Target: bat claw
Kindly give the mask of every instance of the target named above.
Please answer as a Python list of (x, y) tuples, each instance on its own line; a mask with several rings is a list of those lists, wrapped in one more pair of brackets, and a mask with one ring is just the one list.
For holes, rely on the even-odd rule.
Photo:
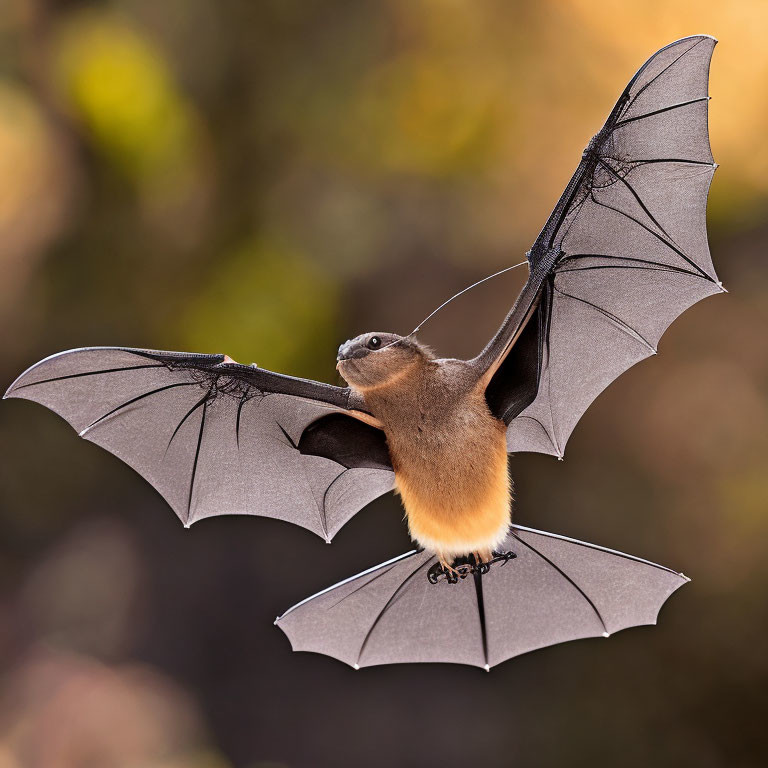
[(477, 573), (481, 575), (487, 574), (493, 565), (500, 563), (504, 565), (509, 561), (518, 557), (515, 553), (511, 551), (501, 553), (494, 551), (488, 560), (482, 561), (477, 553), (467, 556), (454, 559), (451, 564), (441, 558), (428, 570), (427, 577), (429, 582), (436, 585), (442, 577), (448, 584), (455, 584), (473, 574)]

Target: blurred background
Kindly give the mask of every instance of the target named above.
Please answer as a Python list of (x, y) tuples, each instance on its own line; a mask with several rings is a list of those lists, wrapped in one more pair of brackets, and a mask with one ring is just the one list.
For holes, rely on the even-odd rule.
[[(356, 673), (327, 657), (293, 653), (272, 620), (312, 592), (410, 548), (397, 500), (382, 498), (355, 517), (329, 547), (306, 531), (267, 519), (213, 518), (186, 531), (153, 489), (113, 456), (76, 437), (66, 423), (39, 406), (14, 399), (0, 409), (0, 768), (269, 768), (472, 765), (762, 766), (768, 762), (768, 601), (767, 512), (768, 248), (768, 4), (760, 0), (636, 0), (618, 3), (581, 0), (162, 0), (65, 1), (5, 0), (0, 4), (0, 388), (50, 352), (92, 344), (226, 353), (243, 362), (332, 382), (338, 342), (365, 330), (408, 331), (441, 301), (470, 282), (523, 259), (579, 159), (631, 75), (656, 49), (686, 34), (707, 33), (719, 38), (711, 72), (711, 139), (719, 169), (710, 196), (709, 224), (714, 261), (729, 292), (686, 312), (661, 341), (660, 354), (619, 379), (592, 407), (573, 434), (564, 463), (536, 454), (513, 458), (517, 522), (620, 549), (682, 570), (694, 579), (664, 607), (659, 626), (553, 647), (506, 663), (492, 672), (438, 665), (373, 668)], [(475, 354), (505, 314), (526, 275), (519, 269), (470, 293), (432, 320), (423, 337), (445, 355)]]

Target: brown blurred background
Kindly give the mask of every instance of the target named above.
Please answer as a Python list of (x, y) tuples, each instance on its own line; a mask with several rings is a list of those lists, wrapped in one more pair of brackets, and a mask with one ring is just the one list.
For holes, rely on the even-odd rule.
[[(213, 518), (186, 531), (154, 490), (118, 460), (76, 436), (64, 422), (37, 405), (11, 400), (0, 406), (0, 768), (305, 768), (340, 766), (762, 766), (768, 762), (767, 415), (768, 246), (768, 4), (762, 0), (638, 0), (617, 3), (580, 0), (116, 0), (105, 2), (6, 0), (0, 4), (0, 306), (2, 388), (28, 365), (57, 350), (99, 344), (215, 352), (289, 373), (333, 381), (337, 343), (365, 329), (408, 331), (439, 302), (473, 280), (518, 261), (535, 237), (590, 139), (635, 69), (655, 50), (678, 37), (705, 32), (720, 38), (711, 69), (711, 137), (719, 169), (712, 188), (709, 222), (714, 261), (729, 292), (694, 307), (664, 336), (658, 356), (622, 377), (588, 412), (568, 445), (566, 462), (528, 454), (513, 459), (517, 521), (613, 547), (675, 567), (694, 579), (664, 607), (659, 626), (546, 649), (485, 672), (443, 665), (372, 668), (357, 673), (326, 657), (292, 653), (273, 617), (311, 592), (410, 548), (397, 501), (381, 499), (352, 519), (330, 548), (304, 530), (265, 519)], [(504, 315), (525, 276), (519, 269), (456, 301), (427, 327), (423, 337), (445, 355), (473, 354)]]

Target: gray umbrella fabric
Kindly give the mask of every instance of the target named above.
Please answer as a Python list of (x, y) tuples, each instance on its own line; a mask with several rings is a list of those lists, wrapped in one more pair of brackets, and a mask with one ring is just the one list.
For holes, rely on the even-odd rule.
[[(185, 527), (212, 515), (245, 514), (266, 516), (297, 524), (330, 541), (340, 528), (367, 503), (392, 489), (394, 478), (383, 441), (371, 443), (370, 436), (380, 432), (343, 415), (344, 389), (279, 375), (263, 369), (223, 362), (224, 356), (107, 347), (77, 349), (51, 356), (25, 371), (4, 395), (38, 402), (64, 417), (82, 437), (110, 451), (148, 480), (166, 499)], [(325, 445), (330, 432), (338, 444)]]
[[(602, 128), (589, 143), (572, 178), (529, 253), (530, 278), (498, 333), (474, 363), (485, 370), (515, 337), (535, 305), (535, 315), (528, 321), (522, 358), (513, 348), (509, 364), (498, 369), (490, 386), (492, 412), (508, 424), (507, 441), (509, 452), (533, 451), (563, 457), (567, 440), (586, 409), (611, 382), (638, 362), (656, 354), (662, 334), (681, 313), (705, 297), (725, 292), (713, 266), (707, 241), (706, 210), (709, 187), (717, 167), (710, 148), (708, 129), (708, 75), (716, 39), (702, 35), (680, 39), (655, 53), (629, 82)], [(529, 370), (530, 386), (520, 383), (523, 370)]]
[(492, 564), (485, 573), (468, 573), (453, 584), (437, 571), (436, 557), (427, 551), (412, 551), (370, 569), (302, 601), (276, 619), (275, 624), (286, 634), (294, 651), (309, 651), (329, 655), (357, 669), (381, 664), (446, 661), (488, 669), (515, 656), (568, 640), (609, 635), (628, 627), (655, 624), (660, 608), (672, 593), (690, 580), (684, 575), (642, 559), (580, 541), (515, 525), (500, 551), (513, 554)]

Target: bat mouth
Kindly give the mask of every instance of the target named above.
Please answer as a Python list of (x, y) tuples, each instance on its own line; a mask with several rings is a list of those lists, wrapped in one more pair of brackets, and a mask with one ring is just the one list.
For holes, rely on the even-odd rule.
[(345, 372), (349, 373), (349, 372), (353, 373), (357, 371), (357, 367), (351, 358), (342, 358), (338, 360), (336, 367), (337, 371), (343, 375)]

